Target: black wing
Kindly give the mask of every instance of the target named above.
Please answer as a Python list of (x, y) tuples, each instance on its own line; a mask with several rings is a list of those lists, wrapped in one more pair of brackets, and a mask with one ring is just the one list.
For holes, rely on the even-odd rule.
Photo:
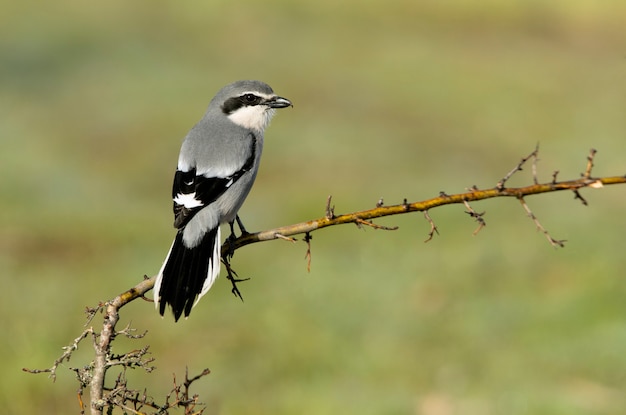
[(208, 177), (196, 174), (196, 169), (194, 168), (186, 172), (177, 169), (175, 174), (172, 193), (173, 202), (173, 211), (175, 216), (174, 227), (179, 229), (185, 226), (199, 210), (212, 203), (217, 199), (245, 173), (252, 169), (256, 155), (256, 140), (253, 135), (250, 154), (242, 167), (231, 175), (224, 177)]

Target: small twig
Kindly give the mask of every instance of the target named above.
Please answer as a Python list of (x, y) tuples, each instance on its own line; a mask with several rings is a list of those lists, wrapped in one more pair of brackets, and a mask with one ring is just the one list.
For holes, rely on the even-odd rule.
[(578, 190), (573, 190), (574, 195), (575, 195), (574, 199), (576, 199), (580, 200), (583, 205), (588, 206), (588, 203), (586, 199), (582, 196)]
[(538, 154), (539, 147), (539, 143), (538, 142), (535, 149), (535, 153), (533, 157), (532, 164), (532, 170), (533, 182), (534, 184), (538, 184), (537, 169), (537, 162), (539, 161)]
[(198, 375), (197, 375), (190, 379), (188, 377), (188, 368), (186, 368), (186, 373), (185, 371), (186, 376), (185, 387), (188, 387), (194, 382), (205, 376), (209, 375), (211, 373), (210, 369), (206, 368)]
[(99, 311), (101, 313), (103, 310), (103, 304), (100, 304), (96, 307), (86, 307), (85, 312), (87, 314), (87, 318), (84, 327), (88, 327), (91, 323), (93, 319)]
[[(598, 151), (592, 148), (591, 148), (589, 154), (587, 158), (587, 163), (584, 174), (580, 174), (582, 178), (589, 180), (591, 179), (591, 172), (594, 165), (593, 163), (595, 155)], [(585, 198), (583, 198), (578, 189), (574, 189), (573, 191), (576, 199), (580, 200), (583, 205), (587, 206), (588, 204)], [(591, 187), (602, 187), (601, 181), (597, 181), (589, 185)]]
[(131, 327), (131, 323), (128, 323), (125, 328), (121, 330), (116, 332), (116, 335), (123, 335), (128, 338), (131, 339), (139, 339), (143, 338), (147, 334), (147, 330), (140, 334), (132, 334), (137, 331), (136, 329), (132, 328)]
[(431, 228), (428, 234), (428, 238), (423, 242), (428, 242), (433, 239), (435, 232), (439, 235), (439, 231), (431, 217), (429, 215), (428, 210), (424, 210), (424, 216), (430, 224)]
[(399, 229), (398, 228), (398, 226), (390, 227), (385, 226), (376, 224), (370, 221), (364, 220), (359, 218), (355, 218), (355, 223), (357, 227), (362, 228), (362, 224), (378, 230), (387, 230), (391, 231)]
[(276, 233), (276, 238), (291, 242), (296, 242), (298, 241), (294, 238), (288, 237), (283, 235), (279, 233)]
[(148, 352), (149, 346), (144, 346), (143, 348), (130, 351), (120, 355), (111, 354), (107, 360), (106, 367), (121, 366), (125, 368), (142, 368), (148, 373), (152, 372), (155, 368), (154, 366), (148, 366), (148, 364), (154, 362), (154, 358), (143, 358), (150, 353)]
[(90, 334), (94, 334), (93, 328), (88, 328), (81, 333), (78, 337), (73, 340), (71, 344), (62, 348), (64, 351), (60, 357), (55, 360), (50, 368), (44, 369), (33, 369), (23, 368), (22, 370), (25, 372), (34, 374), (43, 373), (50, 373), (49, 377), (54, 381), (56, 380), (56, 371), (59, 365), (60, 365), (65, 361), (69, 362), (73, 352), (77, 350), (80, 342), (84, 339)]
[(595, 155), (598, 151), (592, 148), (587, 158), (587, 165), (585, 171), (585, 173), (581, 176), (587, 179), (591, 178), (591, 172), (594, 165), (593, 163)]
[[(188, 367), (185, 370), (185, 380), (182, 385), (178, 385), (176, 381), (176, 374), (173, 375), (173, 380), (174, 386), (173, 388), (166, 398), (166, 404), (160, 409), (165, 410), (176, 407), (181, 407), (185, 408), (185, 414), (202, 414), (205, 408), (203, 408), (199, 411), (194, 412), (195, 408), (199, 404), (198, 400), (199, 396), (197, 395), (189, 396), (189, 388), (191, 384), (201, 378), (210, 374), (210, 369), (205, 369), (198, 375), (190, 379), (188, 376)], [(175, 396), (175, 401), (170, 404), (169, 400), (171, 396)]]
[(552, 182), (550, 183), (555, 184), (557, 183), (557, 177), (559, 173), (559, 170), (555, 170), (552, 175)]
[(312, 258), (311, 251), (311, 243), (312, 237), (310, 233), (311, 232), (307, 232), (304, 237), (303, 240), (307, 245), (307, 250), (305, 256), (306, 261), (307, 259), (307, 272), (309, 272), (310, 274), (311, 266), (311, 262)]
[(78, 389), (77, 394), (77, 398), (79, 403), (80, 413), (80, 414), (84, 414), (85, 412), (85, 407), (84, 403), (82, 399), (83, 392), (83, 388), (82, 387)]
[(483, 212), (479, 213), (475, 211), (474, 210), (469, 204), (467, 201), (464, 201), (465, 207), (466, 205), (467, 210), (465, 213), (469, 214), (472, 218), (474, 218), (479, 225), (478, 227), (473, 233), (474, 236), (477, 235), (480, 230), (486, 226), (486, 223), (483, 217), (486, 212)]
[(535, 150), (526, 157), (524, 158), (509, 172), (497, 183), (495, 188), (498, 190), (503, 190), (505, 187), (505, 183), (517, 172), (523, 170), (522, 167), (531, 157), (536, 157), (539, 149), (537, 144)]
[(552, 246), (557, 247), (564, 247), (565, 240), (557, 240), (552, 237), (549, 233), (541, 224), (537, 218), (532, 212), (526, 203), (522, 196), (517, 200), (519, 200), (525, 210), (527, 214), (533, 221), (538, 231), (541, 231), (546, 237)]
[(334, 210), (334, 206), (331, 207), (332, 194), (327, 197), (327, 199), (325, 211), (325, 215), (326, 219), (331, 220), (335, 218)]

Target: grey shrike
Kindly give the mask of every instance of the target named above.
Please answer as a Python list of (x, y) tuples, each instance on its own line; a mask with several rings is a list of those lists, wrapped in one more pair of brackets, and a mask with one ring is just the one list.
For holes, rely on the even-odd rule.
[(192, 308), (211, 287), (218, 275), (220, 267), (220, 224), (229, 223), (232, 231), (238, 212), (250, 190), (257, 174), (263, 145), (264, 132), (277, 108), (292, 106), (291, 101), (276, 95), (268, 84), (258, 81), (247, 80), (233, 83), (222, 88), (211, 101), (204, 116), (190, 131), (182, 144), (172, 190), (174, 217), (174, 227), (179, 230), (154, 284), (155, 302), (160, 314), (164, 314), (167, 303), (171, 306), (176, 322), (183, 313), (187, 318)]

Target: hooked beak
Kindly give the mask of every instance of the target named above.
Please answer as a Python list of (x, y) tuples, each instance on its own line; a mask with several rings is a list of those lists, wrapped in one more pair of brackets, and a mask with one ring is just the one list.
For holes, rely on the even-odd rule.
[(284, 108), (289, 106), (293, 107), (293, 105), (291, 101), (285, 98), (277, 96), (275, 96), (266, 101), (266, 104), (271, 108)]

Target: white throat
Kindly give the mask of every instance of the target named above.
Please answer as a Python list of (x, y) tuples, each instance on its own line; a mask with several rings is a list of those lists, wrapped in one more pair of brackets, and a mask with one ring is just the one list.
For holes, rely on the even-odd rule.
[(231, 121), (238, 125), (248, 129), (252, 129), (262, 133), (269, 123), (274, 114), (275, 110), (263, 105), (257, 105), (255, 106), (245, 106), (238, 109), (227, 117), (231, 120)]

